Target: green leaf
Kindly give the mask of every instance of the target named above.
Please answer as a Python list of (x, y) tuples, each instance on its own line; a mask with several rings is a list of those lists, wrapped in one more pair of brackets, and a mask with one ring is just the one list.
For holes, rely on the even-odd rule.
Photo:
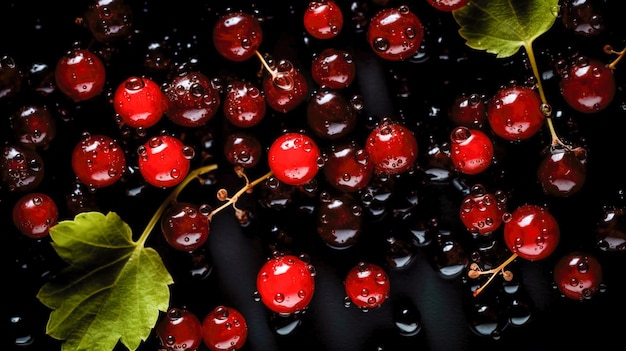
[(534, 40), (549, 30), (556, 20), (559, 10), (559, 0), (471, 0), (467, 5), (453, 12), (453, 17), (460, 26), (459, 33), (466, 41), (466, 45), (474, 49), (483, 50), (496, 55), (500, 58), (512, 56), (519, 51), (520, 47), (531, 48)]
[(69, 264), (39, 290), (37, 298), (52, 311), (46, 327), (46, 334), (63, 341), (62, 351), (88, 350), (93, 351), (112, 351), (120, 340), (129, 350), (136, 350), (149, 335), (159, 316), (159, 311), (167, 311), (170, 296), (169, 287), (173, 280), (156, 251), (133, 241), (130, 227), (115, 213), (86, 212), (77, 215), (73, 220), (61, 221), (50, 230), (53, 246), (59, 256)]

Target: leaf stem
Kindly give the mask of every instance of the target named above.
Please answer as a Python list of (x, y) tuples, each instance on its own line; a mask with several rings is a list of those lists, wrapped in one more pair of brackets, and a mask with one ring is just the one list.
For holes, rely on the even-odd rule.
[(139, 246), (143, 247), (148, 237), (157, 223), (158, 223), (164, 211), (177, 197), (184, 188), (192, 181), (199, 178), (202, 175), (211, 172), (219, 167), (215, 164), (203, 166), (191, 171), (174, 189), (164, 201), (163, 201), (150, 220), (144, 230), (137, 242)]

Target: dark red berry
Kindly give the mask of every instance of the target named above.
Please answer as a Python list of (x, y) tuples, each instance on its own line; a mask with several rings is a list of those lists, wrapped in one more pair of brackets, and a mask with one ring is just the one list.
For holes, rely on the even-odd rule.
[(99, 56), (86, 49), (73, 49), (58, 60), (55, 69), (55, 78), (57, 86), (60, 91), (76, 102), (80, 102), (94, 98), (102, 93), (106, 80), (106, 73), (104, 64)]
[(224, 142), (224, 153), (227, 159), (232, 165), (246, 168), (250, 168), (258, 164), (261, 159), (263, 149), (261, 144), (257, 137), (253, 134), (242, 132), (236, 132), (227, 136)]
[(271, 310), (277, 313), (289, 314), (299, 312), (307, 308), (314, 295), (315, 283), (314, 277), (315, 273), (314, 267), (297, 256), (286, 254), (277, 254), (264, 263), (258, 273), (256, 281), (257, 291), (263, 304)]
[(481, 129), (487, 120), (487, 105), (483, 97), (477, 94), (470, 94), (457, 97), (452, 104), (449, 111), (449, 117), (452, 122), (459, 126), (463, 126), (476, 129)]
[(581, 147), (577, 147), (573, 148), (561, 145), (555, 145), (547, 148), (537, 170), (537, 177), (545, 193), (555, 196), (562, 197), (566, 197), (575, 194), (582, 188), (585, 183), (586, 177), (586, 169), (587, 153), (585, 148)]
[(598, 3), (592, 0), (564, 0), (560, 2), (561, 14), (561, 21), (565, 28), (579, 35), (586, 36), (595, 36), (600, 34), (605, 30), (606, 26), (604, 22), (604, 18), (602, 14), (596, 7)]
[(325, 161), (323, 171), (326, 180), (335, 188), (344, 192), (355, 192), (364, 188), (368, 185), (374, 173), (374, 166), (365, 150), (354, 143), (340, 143), (342, 144), (332, 145)]
[(442, 11), (449, 12), (460, 9), (461, 8), (465, 6), (470, 1), (468, 0), (427, 0), (428, 3), (433, 7), (438, 10)]
[(4, 55), (0, 57), (0, 99), (7, 99), (16, 96), (22, 89), (23, 78), (22, 73), (14, 58), (8, 55)]
[(162, 213), (160, 224), (162, 233), (167, 243), (173, 248), (180, 251), (191, 252), (201, 247), (206, 241), (210, 233), (210, 221), (209, 217), (210, 211), (200, 205), (184, 202), (174, 202)]
[(180, 74), (172, 79), (164, 90), (167, 100), (167, 109), (165, 113), (168, 118), (173, 122), (178, 125), (186, 127), (198, 127), (203, 125), (213, 118), (213, 117), (220, 108), (221, 100), (219, 92), (210, 79), (202, 73), (197, 71), (193, 71)]
[(322, 88), (337, 89), (341, 89), (346, 88), (352, 84), (356, 76), (356, 66), (351, 53), (347, 51), (333, 48), (327, 48), (314, 57), (311, 66), (311, 75), (313, 80)]
[(357, 265), (350, 269), (344, 281), (345, 291), (350, 302), (362, 310), (367, 310), (381, 307), (384, 302), (389, 298), (390, 290), (390, 282), (387, 273), (379, 266), (373, 263), (359, 262)]
[(28, 104), (19, 108), (17, 112), (10, 117), (10, 125), (18, 141), (25, 146), (40, 147), (45, 150), (56, 136), (56, 122), (50, 111), (46, 106), (41, 106), (32, 104)]
[(237, 127), (245, 128), (254, 126), (261, 122), (266, 113), (267, 107), (264, 94), (261, 90), (250, 82), (242, 81), (233, 81), (227, 85), (223, 105), (223, 113), (227, 120)]
[(44, 175), (44, 165), (43, 160), (36, 149), (18, 145), (7, 144), (3, 147), (0, 162), (0, 179), (9, 191), (30, 191), (36, 188), (43, 181)]
[(161, 88), (152, 80), (145, 77), (131, 76), (121, 83), (115, 91), (113, 98), (113, 105), (114, 109), (121, 119), (122, 123), (133, 128), (148, 128), (159, 122), (167, 109), (168, 105), (168, 100)]
[(226, 14), (220, 17), (214, 26), (212, 33), (214, 45), (219, 54), (231, 61), (239, 62), (247, 60), (255, 54), (263, 40), (263, 32), (260, 23), (257, 18), (250, 14), (239, 11)]
[(570, 299), (579, 301), (591, 298), (601, 291), (603, 280), (603, 272), (602, 265), (593, 254), (586, 253), (579, 251), (575, 251), (565, 255), (558, 260), (554, 267), (553, 276), (555, 284), (561, 294)]
[(170, 187), (179, 184), (186, 176), (190, 169), (190, 160), (195, 156), (195, 151), (190, 147), (185, 145), (181, 140), (176, 137), (165, 135), (151, 137), (146, 143), (138, 147), (138, 164), (140, 172), (146, 182), (154, 186), (161, 187)]
[(493, 162), (494, 152), (493, 144), (490, 138), (483, 132), (477, 129), (471, 129), (463, 126), (459, 126), (452, 131), (450, 136), (451, 144), (450, 158), (456, 170), (462, 173), (472, 175), (478, 174), (483, 172), (490, 167)]
[(282, 113), (286, 113), (293, 110), (307, 99), (309, 92), (309, 86), (306, 78), (300, 70), (294, 67), (290, 61), (286, 60), (280, 60), (277, 65), (275, 71), (265, 75), (262, 85), (267, 104), (274, 110)]
[(203, 328), (203, 339), (204, 345), (212, 351), (233, 351), (241, 349), (247, 341), (248, 331), (247, 323), (245, 318), (239, 311), (234, 308), (221, 305), (216, 307), (210, 312), (205, 317), (202, 324)]
[(489, 124), (494, 133), (505, 140), (514, 141), (518, 141), (527, 139), (535, 135), (541, 128), (545, 120), (545, 117), (541, 109), (542, 104), (538, 93), (534, 90), (530, 88), (522, 86), (510, 86), (499, 89), (488, 103), (487, 115)]
[(132, 36), (134, 27), (133, 22), (134, 18), (132, 8), (123, 0), (92, 0), (90, 4), (85, 12), (84, 19), (87, 26), (91, 32), (95, 40), (104, 43), (110, 43)]
[(74, 173), (81, 182), (89, 187), (98, 188), (106, 187), (114, 184), (119, 181), (126, 171), (126, 160), (124, 151), (120, 146), (117, 141), (106, 135), (92, 135), (88, 133), (84, 133), (81, 139), (73, 149), (71, 160)]
[(310, 1), (304, 13), (303, 20), (304, 27), (310, 35), (318, 39), (328, 39), (336, 37), (341, 32), (344, 22), (342, 10), (334, 0), (315, 0), (314, 1)]
[(492, 233), (502, 225), (503, 221), (503, 217), (506, 212), (507, 197), (500, 191), (493, 193), (488, 192), (483, 184), (477, 184), (471, 187), (470, 194), (464, 198), (459, 211), (461, 220), (468, 230), (473, 234), (478, 234), (483, 235)]
[(416, 138), (412, 131), (402, 124), (385, 118), (370, 132), (366, 140), (365, 149), (374, 167), (376, 173), (383, 174), (398, 174), (406, 171), (413, 167), (418, 155), (418, 146)]
[(290, 132), (282, 135), (275, 139), (270, 146), (268, 153), (268, 161), (270, 169), (275, 177), (282, 182), (291, 185), (302, 185), (312, 180), (316, 175), (321, 165), (321, 153), (315, 141), (310, 137), (304, 134), (296, 132)]
[(30, 238), (36, 239), (40, 239), (49, 235), (49, 229), (57, 223), (59, 212), (56, 202), (47, 194), (39, 192), (34, 192), (23, 195), (14, 205), (12, 213), (13, 223), (22, 234)]
[(552, 254), (558, 245), (560, 238), (560, 231), (559, 224), (550, 212), (545, 207), (534, 205), (522, 205), (509, 214), (505, 215), (504, 234), (504, 239), (507, 246), (513, 253), (527, 260), (532, 261), (541, 260), (546, 258)]
[(362, 209), (352, 195), (345, 193), (338, 196), (334, 196), (325, 192), (320, 195), (321, 201), (317, 211), (317, 232), (323, 242), (332, 248), (339, 249), (344, 249), (353, 246), (358, 240), (362, 232), (361, 226), (363, 221), (362, 216)]
[(341, 138), (349, 134), (356, 128), (357, 120), (357, 112), (350, 102), (345, 99), (344, 96), (335, 91), (322, 89), (315, 93), (307, 105), (307, 122), (309, 126), (318, 137), (333, 140)]
[(367, 39), (373, 51), (378, 55), (384, 59), (392, 61), (397, 61), (406, 59), (416, 54), (419, 50), (424, 34), (424, 28), (422, 23), (415, 13), (414, 14), (406, 4), (398, 7), (391, 7), (382, 9), (371, 18), (367, 31)]
[(599, 60), (581, 56), (563, 70), (561, 74), (560, 87), (561, 94), (569, 106), (578, 111), (584, 113), (594, 113), (605, 109), (614, 99), (616, 91), (616, 83), (613, 70)]
[(203, 331), (202, 324), (196, 315), (188, 310), (183, 308), (170, 307), (167, 312), (158, 323), (155, 328), (155, 331), (162, 348), (169, 350), (197, 350), (202, 343)]

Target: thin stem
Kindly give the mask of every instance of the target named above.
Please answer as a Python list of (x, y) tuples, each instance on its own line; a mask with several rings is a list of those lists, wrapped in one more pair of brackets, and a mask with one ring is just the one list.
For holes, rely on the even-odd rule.
[(271, 68), (263, 57), (261, 53), (257, 50), (255, 53), (265, 68), (272, 77), (272, 79), (275, 79), (277, 76), (276, 72), (273, 70)]
[(498, 273), (503, 272), (507, 265), (509, 264), (518, 257), (518, 255), (514, 253), (504, 262), (497, 267), (497, 268), (489, 270), (483, 272), (479, 272), (479, 275), (488, 274), (492, 274), (489, 278), (486, 283), (481, 286), (473, 292), (473, 296), (475, 297), (481, 293), (486, 286), (490, 284), (493, 279), (495, 278), (497, 272)]
[(155, 226), (159, 221), (164, 211), (177, 197), (184, 188), (192, 181), (199, 178), (202, 175), (211, 172), (219, 167), (215, 164), (210, 164), (212, 165), (202, 166), (192, 171), (181, 181), (161, 204), (155, 212), (138, 240), (138, 245), (143, 246)]
[(257, 185), (262, 181), (268, 178), (272, 175), (271, 171), (251, 182), (249, 182), (247, 177), (244, 177), (246, 181), (246, 185), (241, 188), (236, 194), (229, 198), (228, 198), (226, 202), (217, 208), (212, 211), (208, 216), (209, 220), (216, 214), (222, 210), (230, 206), (235, 204), (241, 195), (253, 188)]
[(626, 55), (626, 48), (624, 48), (620, 51), (619, 52), (612, 49), (610, 51), (611, 54), (616, 54), (619, 56), (609, 64), (607, 66), (609, 69), (614, 70), (619, 61)]

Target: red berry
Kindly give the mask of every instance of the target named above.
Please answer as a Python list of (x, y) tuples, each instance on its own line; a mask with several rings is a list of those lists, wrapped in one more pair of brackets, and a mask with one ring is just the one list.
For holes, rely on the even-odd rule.
[(605, 31), (606, 25), (602, 13), (594, 7), (600, 3), (589, 0), (564, 0), (560, 2), (561, 14), (561, 21), (565, 28), (575, 33), (575, 34), (587, 37), (595, 36), (600, 34)]
[(375, 172), (382, 174), (398, 174), (406, 171), (413, 167), (418, 155), (418, 146), (416, 138), (412, 131), (402, 124), (385, 118), (369, 134), (366, 140), (365, 148), (370, 160), (374, 166)]
[(356, 128), (357, 122), (357, 112), (352, 105), (342, 95), (337, 92), (323, 89), (317, 92), (307, 104), (307, 123), (316, 134), (320, 138), (336, 140), (350, 133)]
[(361, 234), (362, 216), (362, 208), (350, 194), (346, 193), (334, 197), (327, 193), (321, 194), (321, 203), (319, 204), (317, 216), (317, 232), (323, 242), (332, 248), (339, 249), (344, 249), (353, 246), (357, 241)]
[(561, 94), (569, 106), (578, 111), (584, 113), (594, 113), (605, 109), (614, 99), (616, 91), (616, 83), (613, 70), (609, 68), (599, 60), (580, 56), (561, 73), (560, 90)]
[(166, 209), (162, 215), (160, 224), (162, 233), (167, 243), (175, 249), (180, 251), (191, 252), (201, 247), (206, 241), (210, 233), (210, 228), (209, 224), (210, 220), (208, 216), (210, 212), (204, 208), (195, 204), (184, 202), (174, 202)]
[(585, 149), (581, 147), (571, 148), (558, 145), (548, 147), (545, 155), (538, 167), (537, 176), (545, 193), (555, 196), (566, 197), (577, 193), (584, 185), (586, 178), (586, 167), (587, 153)]
[(220, 305), (216, 307), (210, 312), (205, 317), (202, 324), (203, 328), (203, 341), (206, 347), (213, 351), (233, 351), (241, 349), (246, 342), (248, 333), (248, 328), (246, 320), (242, 314), (237, 310), (233, 308)]
[(489, 193), (482, 184), (476, 184), (470, 189), (470, 194), (465, 197), (459, 210), (461, 220), (470, 233), (483, 235), (492, 233), (502, 225), (503, 221), (503, 217), (506, 212), (506, 207), (507, 199), (501, 191), (494, 193)]
[(346, 88), (352, 84), (356, 75), (356, 66), (351, 53), (347, 51), (333, 48), (327, 48), (314, 57), (311, 66), (311, 74), (312, 78), (320, 87), (332, 89), (341, 89)]
[(371, 18), (367, 31), (367, 39), (373, 51), (378, 55), (384, 59), (392, 61), (397, 61), (406, 59), (416, 54), (419, 50), (424, 34), (424, 28), (422, 23), (418, 17), (412, 12), (408, 6), (403, 5), (399, 7), (382, 9)]
[(522, 205), (510, 214), (505, 215), (504, 234), (504, 239), (507, 246), (513, 253), (527, 260), (534, 261), (547, 258), (556, 248), (560, 239), (560, 229), (556, 220), (546, 208), (535, 205)]
[(316, 175), (320, 167), (321, 159), (321, 153), (315, 141), (310, 137), (304, 134), (296, 132), (291, 132), (282, 135), (275, 139), (271, 145), (268, 152), (268, 161), (270, 169), (275, 177), (282, 182), (291, 185), (302, 185), (312, 180)]
[(105, 67), (100, 57), (88, 50), (84, 49), (73, 49), (58, 60), (55, 70), (55, 78), (57, 86), (60, 91), (76, 102), (88, 100), (101, 94), (105, 85), (106, 77)]
[(254, 126), (261, 122), (266, 113), (267, 106), (263, 92), (251, 83), (244, 81), (232, 81), (226, 88), (226, 94), (224, 98), (223, 109), (224, 115), (229, 122), (238, 127), (245, 128)]
[(487, 120), (487, 106), (483, 98), (478, 93), (456, 97), (449, 111), (449, 117), (452, 122), (459, 126), (463, 126), (471, 128), (481, 129)]
[(592, 298), (601, 288), (603, 277), (603, 272), (601, 264), (596, 257), (591, 254), (576, 251), (568, 254), (560, 258), (555, 265), (553, 273), (553, 277), (557, 288), (564, 296), (573, 300), (583, 300)]
[(250, 14), (239, 11), (240, 12), (234, 12), (221, 16), (215, 24), (212, 32), (214, 45), (219, 54), (231, 61), (239, 62), (247, 60), (255, 54), (263, 40), (263, 33), (260, 23), (257, 18)]
[(198, 349), (202, 342), (203, 332), (202, 324), (196, 315), (189, 311), (183, 308), (170, 307), (164, 317), (160, 320), (155, 329), (156, 334), (160, 342), (162, 347), (168, 350), (188, 350), (193, 351)]
[(140, 172), (143, 177), (149, 184), (159, 187), (171, 187), (180, 183), (186, 176), (190, 169), (190, 160), (194, 157), (195, 151), (190, 147), (184, 145), (182, 141), (175, 137), (167, 135), (153, 136), (145, 143), (138, 148), (138, 164)]
[(303, 19), (303, 23), (306, 30), (310, 35), (318, 39), (330, 39), (336, 37), (342, 30), (344, 20), (342, 11), (335, 1), (331, 0), (320, 0), (318, 1), (310, 1), (304, 13)]
[(232, 165), (246, 168), (250, 168), (256, 165), (260, 160), (263, 149), (261, 144), (257, 137), (253, 134), (241, 132), (236, 132), (226, 136), (224, 143), (224, 153), (227, 159)]
[(58, 208), (55, 201), (49, 196), (43, 193), (37, 192), (33, 192), (22, 196), (14, 205), (12, 213), (13, 223), (22, 234), (33, 239), (40, 239), (47, 236), (51, 227), (57, 224), (58, 216)]
[(112, 185), (118, 181), (126, 171), (126, 163), (125, 154), (123, 150), (119, 145), (117, 141), (105, 135), (92, 135), (88, 133), (84, 133), (81, 139), (73, 149), (71, 162), (74, 173), (81, 182), (89, 187), (100, 188)]
[(198, 127), (207, 123), (216, 113), (219, 110), (221, 101), (219, 92), (210, 79), (202, 73), (197, 71), (193, 71), (183, 73), (173, 78), (164, 91), (167, 98), (167, 105), (166, 116), (173, 122), (178, 125), (186, 127)]
[(450, 158), (456, 170), (462, 173), (472, 175), (478, 174), (484, 172), (493, 163), (494, 149), (491, 139), (483, 132), (477, 129), (471, 129), (463, 126), (459, 126), (452, 131), (450, 136), (451, 142), (451, 147)]
[(110, 43), (120, 39), (130, 37), (133, 33), (133, 12), (131, 7), (123, 0), (114, 0), (108, 1), (96, 0), (92, 0), (84, 15), (85, 23), (91, 32), (95, 40), (104, 43)]
[(524, 140), (529, 138), (536, 134), (542, 127), (545, 117), (541, 110), (541, 101), (537, 92), (531, 88), (520, 86), (511, 86), (499, 89), (489, 102), (488, 105), (487, 115), (489, 124), (494, 133), (506, 140), (515, 141)]
[(0, 179), (4, 185), (6, 185), (9, 191), (30, 191), (36, 188), (43, 181), (45, 167), (42, 159), (38, 152), (34, 149), (23, 146), (9, 144), (5, 145), (0, 156)]
[(363, 262), (359, 262), (357, 265), (350, 269), (344, 281), (346, 294), (349, 301), (359, 308), (363, 310), (381, 307), (384, 302), (389, 298), (390, 290), (390, 282), (387, 273), (379, 266), (375, 264)]
[(354, 143), (342, 143), (344, 144), (332, 145), (326, 161), (323, 168), (324, 175), (327, 181), (335, 188), (344, 192), (355, 192), (364, 188), (368, 185), (374, 173), (374, 166), (365, 150), (359, 147)]
[(133, 128), (148, 128), (159, 122), (167, 109), (168, 100), (159, 86), (152, 80), (145, 77), (131, 76), (119, 85), (116, 90), (113, 97), (113, 107), (123, 123)]
[(286, 254), (277, 254), (264, 263), (258, 273), (256, 281), (257, 291), (263, 304), (271, 310), (277, 313), (289, 314), (299, 312), (307, 308), (314, 295), (315, 282), (314, 278), (315, 272), (312, 266), (297, 256)]
[(286, 113), (292, 110), (305, 101), (308, 96), (309, 90), (309, 86), (306, 78), (299, 69), (295, 68), (289, 60), (281, 60), (277, 65), (275, 71), (270, 74), (266, 74), (262, 84), (267, 104), (274, 110), (282, 113)]
[(41, 106), (30, 104), (20, 107), (15, 114), (10, 117), (10, 125), (19, 142), (24, 145), (29, 146), (40, 147), (46, 149), (51, 141), (56, 137), (56, 122), (49, 110), (46, 106)]
[(427, 1), (430, 5), (436, 9), (441, 11), (450, 12), (461, 8), (465, 6), (470, 1), (468, 0), (427, 0)]
[(20, 68), (16, 63), (12, 56), (4, 55), (0, 57), (0, 99), (8, 99), (17, 95), (22, 89), (23, 77)]

